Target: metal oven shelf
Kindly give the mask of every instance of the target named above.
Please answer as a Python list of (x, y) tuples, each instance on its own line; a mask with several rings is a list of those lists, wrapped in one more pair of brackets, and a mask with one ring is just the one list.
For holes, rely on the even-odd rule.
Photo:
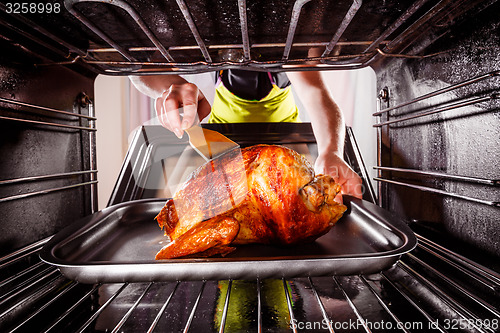
[(498, 294), (500, 290), (500, 275), (444, 249), (419, 235), (421, 244), (416, 252), (403, 256), (402, 261), (387, 271), (370, 275), (336, 276), (291, 279), (198, 281), (170, 282), (80, 284), (64, 278), (55, 268), (39, 261), (38, 253), (45, 240), (0, 260), (0, 267), (2, 295), (0, 299), (0, 326), (4, 332), (23, 332), (27, 331), (48, 332), (130, 331), (139, 332), (192, 332), (273, 331), (321, 331), (338, 332), (347, 328), (352, 332), (370, 332), (384, 329), (399, 332), (433, 331), (446, 332), (455, 331), (449, 327), (455, 323), (476, 332), (496, 332), (499, 327)]

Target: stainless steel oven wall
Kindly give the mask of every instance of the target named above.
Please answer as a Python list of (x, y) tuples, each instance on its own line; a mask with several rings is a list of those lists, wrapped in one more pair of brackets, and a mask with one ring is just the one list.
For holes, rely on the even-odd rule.
[(0, 157), (0, 209), (1, 213), (0, 228), (0, 256), (9, 253), (21, 247), (52, 235), (65, 226), (80, 218), (93, 212), (95, 204), (94, 188), (96, 180), (94, 153), (95, 120), (92, 116), (93, 78), (78, 73), (60, 66), (36, 67), (32, 65), (39, 59), (31, 59), (29, 63), (19, 64), (33, 55), (25, 52), (23, 46), (7, 43), (3, 38), (0, 42), (2, 64), (0, 68)]
[(477, 15), (465, 20), (460, 16), (443, 17), (440, 24), (444, 26), (453, 22), (458, 22), (445, 38), (440, 38), (440, 28), (438, 24), (420, 31), (419, 42), (410, 49), (403, 50), (407, 54), (424, 54), (430, 56), (421, 58), (394, 58), (380, 62), (376, 66), (380, 103), (380, 109), (377, 114), (381, 148), (379, 176), (382, 203), (384, 207), (414, 222), (416, 227), (438, 234), (440, 238), (449, 235), (465, 244), (471, 244), (489, 253), (500, 254), (500, 230), (497, 225), (500, 220), (499, 198), (500, 160), (500, 115), (499, 111), (500, 65), (500, 26), (498, 20), (500, 4), (496, 3), (485, 10), (476, 9)]

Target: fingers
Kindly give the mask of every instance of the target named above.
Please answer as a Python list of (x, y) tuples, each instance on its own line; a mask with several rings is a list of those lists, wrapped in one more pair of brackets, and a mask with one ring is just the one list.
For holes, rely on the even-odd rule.
[(340, 170), (338, 177), (338, 182), (341, 186), (341, 195), (350, 195), (361, 199), (364, 191), (363, 186), (362, 180), (356, 172), (355, 172), (346, 164), (343, 168), (339, 168)]
[(181, 87), (177, 85), (172, 85), (165, 93), (164, 91), (165, 97), (162, 106), (163, 107), (162, 114), (163, 117), (177, 137), (181, 138), (182, 136), (181, 126), (180, 109), (182, 106), (182, 102)]
[[(182, 138), (184, 130), (191, 127), (194, 123), (203, 118), (210, 113), (211, 107), (197, 86), (191, 83), (186, 83), (182, 84), (174, 84), (159, 97), (156, 100), (155, 107), (158, 118), (162, 126), (175, 133), (177, 137)], [(181, 120), (181, 109), (183, 113)], [(197, 117), (200, 113), (200, 118)]]
[(334, 154), (332, 154), (325, 156), (319, 156), (315, 164), (315, 169), (316, 173), (322, 173), (330, 175), (341, 187), (341, 191), (334, 200), (340, 203), (342, 202), (341, 195), (350, 195), (361, 199), (364, 191), (362, 180), (356, 172), (352, 170), (348, 164), (340, 157)]
[(155, 103), (155, 110), (159, 121), (161, 125), (171, 131), (172, 131), (172, 129), (166, 117), (165, 112), (163, 112), (164, 109), (163, 104), (166, 92), (164, 92), (161, 97), (156, 98)]
[(196, 121), (198, 113), (198, 106), (199, 96), (201, 93), (196, 85), (188, 83), (183, 85), (181, 92), (182, 104), (184, 109), (184, 113), (182, 123), (179, 128), (182, 130), (190, 128), (194, 123)]
[(362, 199), (363, 191), (363, 186), (361, 178), (355, 173), (353, 174), (351, 178), (346, 179), (344, 183), (340, 185), (342, 186), (341, 193), (346, 195), (350, 195), (360, 199)]

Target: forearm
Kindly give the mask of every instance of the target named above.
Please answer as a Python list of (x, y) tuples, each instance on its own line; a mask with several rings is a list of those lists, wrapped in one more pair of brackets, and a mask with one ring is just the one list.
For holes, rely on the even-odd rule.
[(319, 154), (334, 153), (341, 157), (343, 156), (343, 150), (345, 134), (345, 124), (342, 112), (334, 100), (329, 90), (324, 83), (320, 72), (296, 72), (287, 74), (292, 83), (299, 98), (306, 109), (309, 115), (318, 146)]
[(156, 99), (162, 95), (164, 91), (166, 91), (170, 88), (172, 84), (183, 84), (188, 82), (181, 77), (177, 75), (143, 75), (141, 76), (129, 76), (130, 80), (137, 89), (142, 93), (148, 96)]

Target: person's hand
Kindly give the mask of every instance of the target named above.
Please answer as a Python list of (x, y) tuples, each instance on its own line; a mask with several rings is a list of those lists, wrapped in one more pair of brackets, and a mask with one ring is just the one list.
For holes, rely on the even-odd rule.
[[(191, 83), (183, 83), (181, 84), (172, 84), (169, 89), (164, 91), (155, 101), (155, 107), (157, 115), (162, 126), (175, 133), (177, 137), (182, 138), (184, 130), (190, 128), (192, 125), (206, 117), (211, 112), (211, 106), (197, 86)], [(181, 120), (181, 110), (183, 110), (183, 115)]]
[(362, 199), (363, 189), (362, 181), (358, 174), (352, 170), (348, 164), (343, 159), (343, 158), (333, 153), (328, 154), (319, 155), (315, 163), (315, 170), (316, 174), (326, 174), (332, 176), (337, 183), (341, 185), (341, 191), (334, 200), (342, 204), (342, 199), (341, 195), (349, 195)]

